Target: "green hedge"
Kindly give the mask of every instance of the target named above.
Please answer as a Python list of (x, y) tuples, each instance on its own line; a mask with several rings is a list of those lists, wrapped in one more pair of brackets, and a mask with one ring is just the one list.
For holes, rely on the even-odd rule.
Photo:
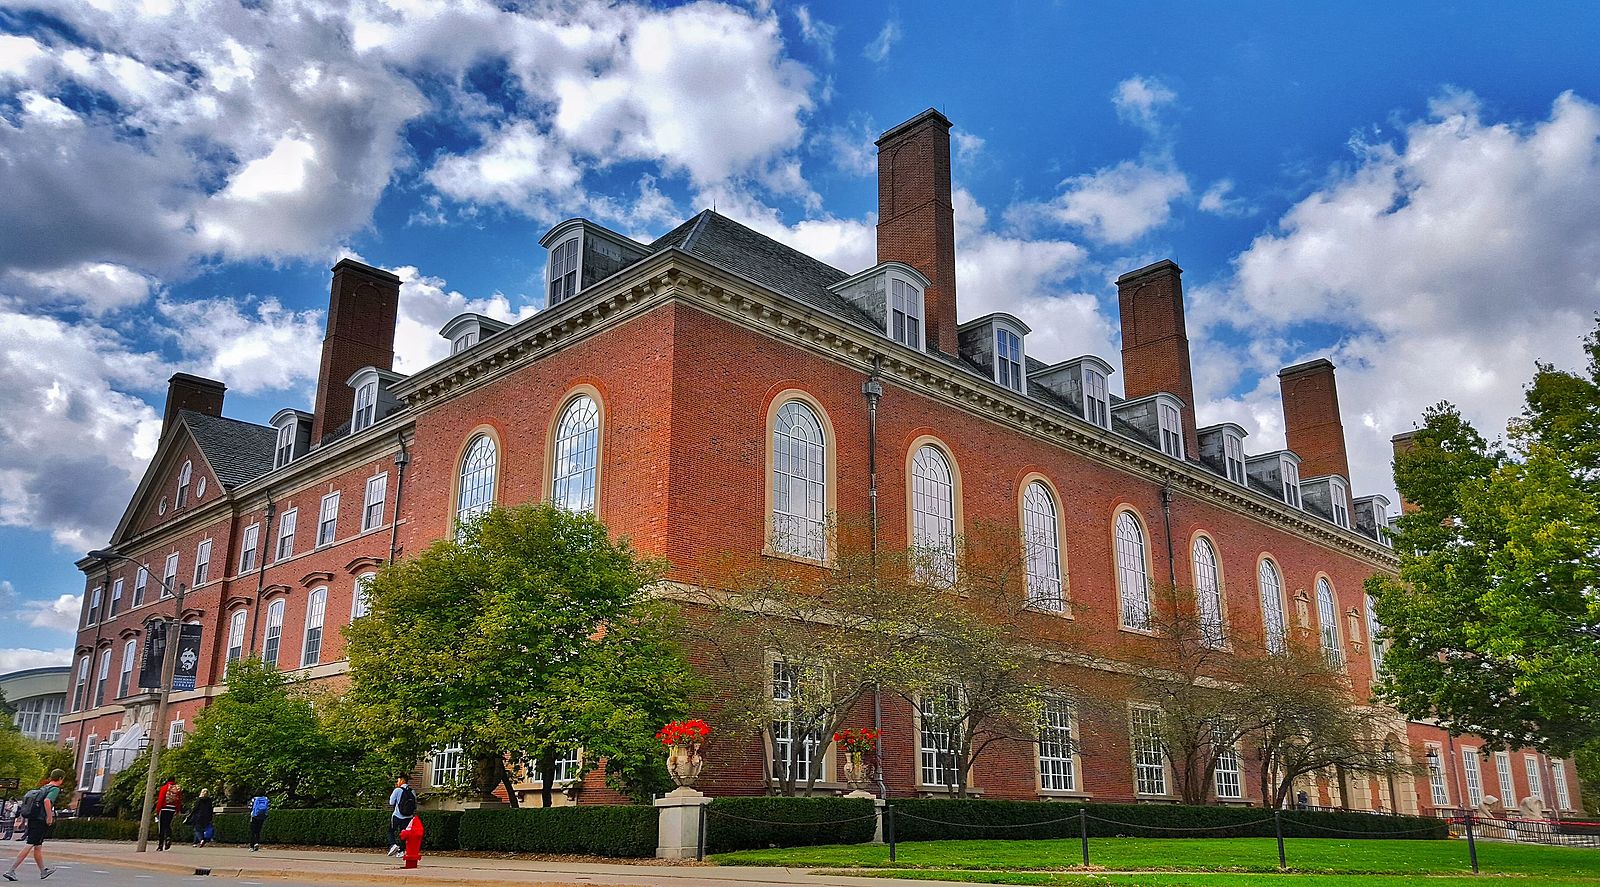
[(873, 838), (875, 831), (875, 804), (871, 799), (831, 797), (733, 797), (714, 799), (707, 810), (707, 853), (717, 853), (747, 849), (865, 843)]
[[(387, 809), (291, 809), (269, 813), (263, 831), (263, 843), (309, 846), (357, 847), (383, 847), (387, 845), (390, 813)], [(57, 822), (54, 834), (56, 838), (69, 838), (130, 841), (137, 839), (138, 825), (136, 821), (112, 819), (64, 819)], [(458, 811), (423, 811), (421, 815), (425, 831), (424, 848), (430, 850), (456, 850), (459, 845), (459, 825), (462, 813)], [(228, 813), (215, 816), (215, 836), (218, 843), (245, 844), (249, 842), (249, 815), (242, 813)], [(192, 842), (192, 829), (180, 822), (174, 822), (174, 843)], [(156, 828), (152, 824), (151, 839), (156, 838)]]
[(570, 806), (568, 807), (470, 810), (461, 815), (459, 830), (459, 849), (562, 854), (582, 854), (617, 857), (653, 857), (656, 850), (658, 833), (656, 808), (646, 806)]
[[(88, 819), (65, 818), (57, 820), (49, 836), (58, 839), (116, 840), (123, 841), (132, 841), (137, 839), (138, 823), (134, 821), (115, 819)], [(152, 826), (151, 837), (155, 838), (156, 830)]]
[[(1032, 839), (1077, 837), (1080, 833), (1079, 810), (1087, 811), (1089, 835), (1096, 837), (1270, 837), (1275, 834), (1271, 811), (1256, 808), (1153, 804), (1094, 804), (968, 799), (903, 799), (893, 801), (896, 841), (963, 839)], [(1348, 812), (1285, 811), (1281, 814), (1284, 837), (1447, 838), (1448, 823), (1433, 818)]]

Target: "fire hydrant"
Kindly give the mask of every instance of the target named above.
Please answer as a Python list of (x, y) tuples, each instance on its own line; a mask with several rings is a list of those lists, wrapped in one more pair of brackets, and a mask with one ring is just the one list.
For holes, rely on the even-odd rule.
[(413, 816), (409, 823), (400, 833), (400, 837), (404, 843), (404, 868), (409, 869), (417, 868), (420, 860), (422, 843), (424, 835), (424, 829), (420, 816)]

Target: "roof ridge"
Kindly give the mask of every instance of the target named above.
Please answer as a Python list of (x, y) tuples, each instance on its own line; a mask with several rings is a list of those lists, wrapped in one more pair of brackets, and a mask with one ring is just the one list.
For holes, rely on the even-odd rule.
[(691, 247), (697, 236), (702, 229), (708, 216), (716, 214), (713, 210), (707, 209), (697, 214), (694, 224), (689, 233), (684, 239), (680, 249), (686, 252), (691, 251)]
[[(809, 262), (838, 273), (843, 278), (848, 277), (849, 273), (811, 255), (778, 239), (742, 223), (737, 220), (712, 210), (703, 211), (726, 223), (763, 239), (786, 251), (802, 258)], [(699, 230), (698, 224), (695, 231)]]
[(213, 415), (182, 407), (178, 412), (181, 417), (193, 416), (206, 420), (219, 420), (265, 430), (273, 430), (271, 425), (256, 423), (225, 416)]

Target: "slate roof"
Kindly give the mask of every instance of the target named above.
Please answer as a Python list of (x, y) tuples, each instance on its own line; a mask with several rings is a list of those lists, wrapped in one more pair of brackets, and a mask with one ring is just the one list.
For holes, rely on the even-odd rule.
[(222, 417), (217, 417), (183, 409), (179, 414), (224, 489), (231, 489), (270, 471), (273, 467), (276, 432), (274, 428)]

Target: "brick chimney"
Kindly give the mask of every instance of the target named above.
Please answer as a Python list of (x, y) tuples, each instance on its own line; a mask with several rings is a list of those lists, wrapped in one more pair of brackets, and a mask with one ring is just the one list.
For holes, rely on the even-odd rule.
[(1182, 400), (1185, 451), (1189, 458), (1197, 459), (1199, 455), (1189, 346), (1187, 338), (1181, 280), (1182, 269), (1169, 259), (1124, 274), (1117, 280), (1121, 321), (1123, 373), (1125, 396), (1131, 400), (1165, 391)]
[(170, 377), (161, 433), (163, 440), (173, 424), (180, 410), (189, 410), (207, 415), (221, 417), (226, 387), (222, 382), (179, 372)]
[(325, 435), (351, 419), (355, 395), (346, 382), (356, 371), (368, 366), (390, 371), (393, 364), (400, 280), (395, 274), (346, 258), (334, 265), (325, 339), (323, 345), (311, 434), (311, 447), (317, 447)]
[(1350, 477), (1345, 437), (1340, 414), (1333, 364), (1328, 359), (1316, 359), (1282, 369), (1279, 373), (1281, 396), (1285, 422), (1286, 446), (1300, 457), (1302, 478), (1337, 475), (1348, 481)]
[(938, 111), (930, 109), (887, 131), (878, 139), (879, 217), (877, 228), (877, 261), (900, 261), (916, 269), (932, 282), (924, 294), (926, 341), (951, 356), (958, 351), (954, 231), (951, 176), (950, 121)]
[[(1419, 432), (1414, 430), (1395, 435), (1391, 438), (1392, 452), (1397, 461), (1402, 454), (1415, 450), (1416, 445), (1415, 438)], [(1405, 499), (1403, 494), (1400, 499), (1401, 514), (1408, 514), (1419, 509), (1417, 505)]]

